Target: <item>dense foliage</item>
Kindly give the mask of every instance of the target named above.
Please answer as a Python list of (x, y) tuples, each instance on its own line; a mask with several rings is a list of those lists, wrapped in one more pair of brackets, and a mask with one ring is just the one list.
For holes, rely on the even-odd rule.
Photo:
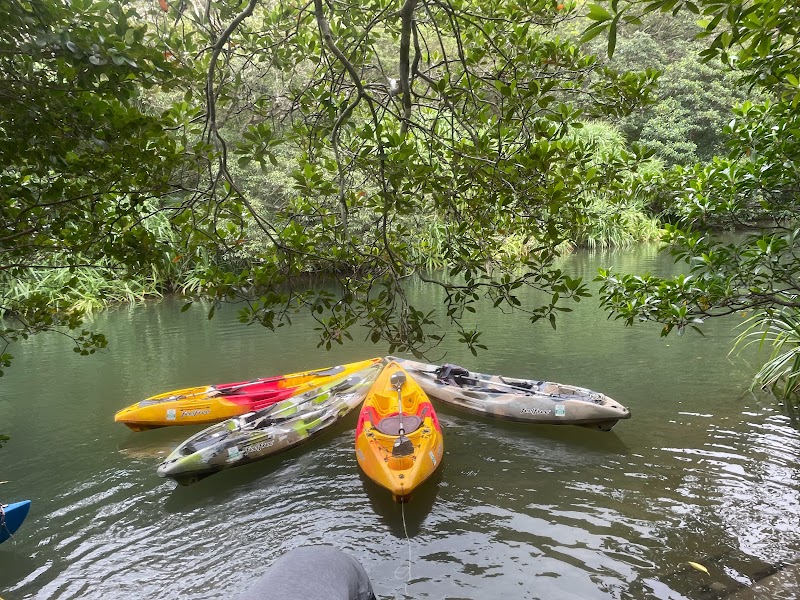
[[(3, 83), (0, 116), (0, 271), (3, 283), (0, 310), (16, 318), (0, 334), (5, 341), (44, 330), (69, 331), (78, 352), (90, 352), (106, 343), (101, 335), (81, 329), (81, 310), (72, 310), (88, 269), (104, 278), (132, 279), (152, 270), (171, 250), (142, 223), (161, 206), (159, 202), (171, 189), (172, 173), (183, 160), (175, 113), (157, 117), (144, 114), (137, 105), (143, 89), (158, 84), (169, 85), (173, 74), (145, 25), (139, 22), (135, 11), (117, 4), (47, 2), (31, 4), (2, 0), (3, 25), (0, 31), (0, 77)], [(52, 271), (60, 272), (57, 298), (52, 298), (37, 282), (37, 277), (49, 277)], [(7, 366), (11, 356), (0, 350), (1, 366)]]
[[(619, 73), (601, 65), (552, 32), (573, 10), (551, 2), (447, 4), (409, 1), (398, 11), (383, 3), (262, 5), (254, 0), (244, 4), (155, 5), (144, 15), (131, 4), (101, 3), (9, 3), (10, 22), (3, 34), (2, 70), (21, 102), (3, 105), (4, 139), (2, 269), (7, 282), (25, 279), (33, 270), (66, 269), (77, 278), (84, 267), (125, 280), (190, 260), (194, 292), (219, 301), (246, 299), (241, 319), (276, 328), (295, 310), (310, 310), (319, 321), (323, 344), (341, 342), (355, 323), (365, 324), (373, 341), (386, 340), (392, 349), (423, 349), (438, 339), (429, 316), (407, 303), (402, 282), (413, 273), (447, 292), (449, 317), (455, 325), (481, 296), (521, 309), (514, 290), (524, 285), (547, 291), (552, 301), (527, 309), (533, 318), (554, 321), (564, 299), (585, 296), (585, 287), (551, 266), (559, 245), (585, 227), (591, 192), (602, 189), (609, 200), (635, 177), (637, 152), (616, 151), (609, 160), (596, 160), (593, 144), (571, 134), (584, 116), (623, 115), (647, 100), (656, 73)], [(78, 351), (89, 352), (105, 341), (80, 329), (80, 310), (62, 310), (52, 297), (35, 292), (3, 295), (3, 311), (20, 319), (5, 337), (64, 326), (74, 331)], [(429, 262), (411, 243), (434, 220), (443, 239), (443, 260), (459, 278), (433, 276), (425, 270)], [(289, 163), (294, 189), (269, 197), (254, 194), (252, 165), (268, 171)], [(339, 293), (309, 288), (302, 275), (326, 273), (338, 279)], [(528, 250), (521, 265), (507, 257), (508, 232), (523, 240)], [(460, 329), (461, 339), (475, 350), (479, 332)], [(20, 153), (18, 141), (27, 137), (34, 141)], [(165, 216), (167, 226), (153, 226), (153, 220)]]
[[(655, 10), (690, 11), (704, 18), (707, 47), (701, 55), (707, 60), (718, 59), (741, 76), (746, 84), (758, 87), (768, 99), (756, 104), (746, 102), (736, 109), (725, 129), (728, 140), (728, 154), (714, 158), (709, 164), (675, 168), (660, 181), (661, 191), (668, 199), (670, 211), (680, 217), (664, 236), (675, 259), (689, 264), (689, 274), (671, 278), (601, 273), (603, 302), (617, 316), (629, 324), (639, 320), (653, 320), (664, 324), (663, 334), (700, 325), (708, 318), (755, 309), (767, 335), (794, 354), (800, 339), (782, 324), (795, 321), (800, 309), (800, 213), (798, 204), (800, 187), (800, 110), (800, 52), (796, 41), (800, 15), (797, 8), (772, 0), (749, 2), (678, 2), (672, 0), (610, 4), (611, 12), (599, 6), (592, 12), (596, 22), (586, 36), (608, 30), (609, 52), (613, 52), (617, 24), (627, 21), (637, 22), (642, 12)], [(760, 380), (771, 387), (780, 381), (792, 382), (781, 390), (788, 393), (797, 387), (797, 362), (783, 359), (783, 371), (771, 372)], [(747, 227), (754, 231), (738, 242), (725, 241), (717, 235), (718, 226)], [(784, 332), (776, 337), (771, 332), (776, 328)]]
[[(101, 335), (83, 329), (85, 281), (122, 282), (121, 296), (180, 289), (215, 302), (242, 300), (241, 320), (279, 328), (301, 309), (315, 315), (324, 346), (340, 343), (362, 324), (368, 337), (395, 350), (423, 352), (442, 338), (436, 326), (454, 330), (475, 353), (481, 337), (462, 320), (482, 298), (551, 322), (587, 289), (552, 265), (567, 243), (631, 242), (619, 230), (652, 237), (656, 225), (642, 216), (649, 206), (670, 215), (666, 238), (676, 257), (691, 264), (691, 275), (671, 280), (603, 273), (603, 304), (627, 322), (650, 318), (680, 331), (708, 317), (745, 309), (797, 309), (797, 110), (798, 99), (797, 12), (774, 0), (747, 2), (660, 0), (592, 4), (584, 9), (590, 23), (580, 44), (571, 33), (585, 6), (552, 0), (484, 1), (325, 2), (155, 3), (0, 0), (6, 18), (0, 34), (0, 68), (6, 100), (0, 104), (0, 246), (1, 312), (13, 318), (2, 332), (4, 341), (44, 330), (65, 331), (85, 354), (106, 343)], [(437, 323), (407, 300), (403, 283), (412, 275), (446, 292), (448, 323)], [(723, 244), (712, 235), (712, 227), (769, 222), (744, 244)], [(764, 94), (725, 116), (726, 105), (746, 95), (733, 77)], [(548, 302), (522, 307), (516, 291), (524, 286), (544, 291)], [(610, 61), (601, 61), (581, 48), (605, 33)], [(700, 42), (674, 44), (695, 37), (695, 21), (701, 18)], [(598, 236), (596, 222), (622, 226)], [(330, 276), (325, 285), (308, 285), (315, 273)], [(658, 12), (695, 17), (670, 21)]]
[[(725, 153), (723, 128), (729, 121), (732, 106), (754, 96), (753, 90), (740, 82), (739, 75), (717, 61), (701, 62), (698, 55), (704, 50), (704, 40), (695, 37), (704, 30), (697, 24), (697, 16), (688, 11), (680, 12), (676, 15), (654, 11), (642, 16), (641, 22), (620, 24), (615, 51), (609, 64), (618, 68), (641, 69), (652, 68), (661, 72), (658, 88), (652, 104), (619, 120), (619, 125), (628, 142), (639, 141), (667, 165), (688, 165), (700, 161), (709, 161), (713, 156)], [(589, 43), (593, 52), (602, 55), (605, 49), (599, 37)]]

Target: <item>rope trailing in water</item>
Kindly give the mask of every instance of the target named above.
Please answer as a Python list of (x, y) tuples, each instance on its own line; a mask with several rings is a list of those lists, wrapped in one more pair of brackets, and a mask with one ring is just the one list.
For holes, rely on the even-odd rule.
[(407, 529), (404, 510), (405, 502), (401, 502), (401, 511), (404, 534), (406, 538), (407, 543), (408, 555), (408, 561), (406, 581), (405, 580), (406, 588), (405, 592), (407, 596), (407, 585), (411, 578), (411, 544)]

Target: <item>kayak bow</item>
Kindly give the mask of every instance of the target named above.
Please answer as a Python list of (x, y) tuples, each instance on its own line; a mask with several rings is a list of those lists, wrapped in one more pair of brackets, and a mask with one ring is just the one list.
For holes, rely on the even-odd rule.
[(27, 516), (31, 505), (31, 500), (23, 501), (6, 505), (0, 505), (0, 543), (4, 542), (12, 536), (21, 525)]

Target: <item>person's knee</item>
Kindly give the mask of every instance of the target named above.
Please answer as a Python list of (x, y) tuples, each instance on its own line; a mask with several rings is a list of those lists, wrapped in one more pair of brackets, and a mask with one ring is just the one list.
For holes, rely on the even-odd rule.
[(265, 600), (271, 598), (280, 598), (284, 600), (376, 600), (368, 575), (360, 563), (353, 557), (331, 546), (305, 546), (291, 550), (276, 560), (262, 576), (241, 596), (239, 600)]

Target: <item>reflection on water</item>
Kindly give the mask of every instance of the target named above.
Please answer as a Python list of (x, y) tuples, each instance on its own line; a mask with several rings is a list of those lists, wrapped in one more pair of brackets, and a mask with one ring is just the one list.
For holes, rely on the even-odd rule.
[[(440, 346), (448, 361), (481, 371), (567, 382), (604, 391), (630, 408), (634, 417), (606, 433), (575, 427), (547, 427), (494, 421), (438, 406), (446, 439), (443, 467), (403, 507), (358, 471), (353, 449), (355, 416), (305, 446), (245, 467), (228, 470), (186, 488), (156, 477), (155, 467), (168, 452), (199, 428), (167, 428), (136, 434), (113, 422), (113, 412), (134, 401), (172, 388), (278, 374), (363, 359), (389, 350), (357, 341), (330, 354), (318, 349), (311, 323), (302, 321), (277, 333), (239, 326), (231, 309), (208, 321), (203, 310), (180, 313), (180, 301), (103, 313), (96, 323), (111, 339), (109, 352), (87, 358), (74, 356), (65, 341), (41, 336), (16, 349), (17, 362), (2, 380), (0, 428), (14, 436), (2, 452), (2, 500), (33, 499), (32, 512), (15, 539), (0, 546), (0, 595), (6, 598), (99, 598), (220, 599), (234, 597), (288, 549), (311, 543), (334, 544), (362, 561), (380, 598), (481, 599), (713, 599), (749, 584), (783, 565), (797, 562), (800, 543), (800, 437), (791, 417), (769, 399), (746, 393), (758, 356), (728, 357), (735, 321), (711, 323), (704, 337), (660, 338), (655, 327), (624, 328), (598, 311), (595, 298), (581, 303), (552, 330), (547, 323), (531, 326), (523, 314), (479, 310), (475, 318), (491, 350), (476, 358), (450, 340)], [(573, 273), (592, 279), (599, 265), (667, 274), (671, 266), (649, 249), (623, 254), (574, 255), (563, 263)], [(435, 292), (410, 291), (417, 302), (437, 305)], [(688, 561), (704, 564), (710, 574), (691, 568)]]
[(360, 471), (359, 475), (366, 495), (375, 514), (381, 518), (384, 527), (388, 529), (397, 539), (405, 541), (406, 537), (416, 537), (423, 533), (426, 520), (431, 512), (446, 471), (444, 464), (441, 468), (437, 469), (425, 483), (414, 491), (410, 501), (402, 504), (394, 501), (391, 493), (368, 478)]

